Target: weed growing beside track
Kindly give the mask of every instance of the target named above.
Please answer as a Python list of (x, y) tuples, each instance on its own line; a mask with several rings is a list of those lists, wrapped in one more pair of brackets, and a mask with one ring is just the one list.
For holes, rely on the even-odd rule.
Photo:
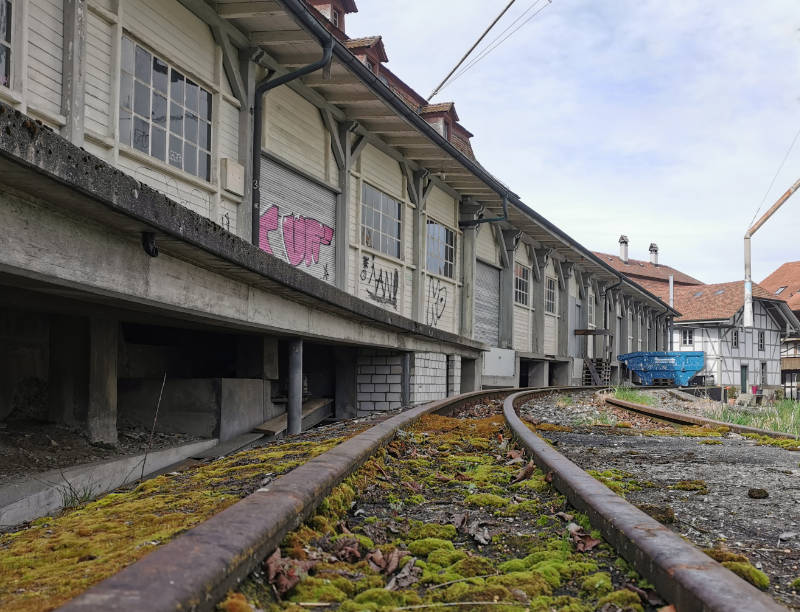
[(655, 404), (655, 401), (652, 395), (629, 387), (616, 387), (614, 391), (615, 397), (622, 400), (651, 406)]
[(259, 609), (266, 610), (337, 609), (342, 611), (434, 609), (446, 606), (469, 610), (556, 610), (588, 612), (612, 603), (625, 610), (651, 610), (658, 597), (592, 529), (586, 517), (575, 512), (550, 485), (548, 476), (535, 469), (512, 442), (496, 403), (494, 416), (470, 419), (428, 415), (399, 436), (330, 495), (306, 524), (287, 536), (279, 550), (219, 607), (229, 612)]
[(139, 559), (155, 548), (224, 509), (269, 481), (337, 445), (344, 439), (340, 437), (317, 442), (290, 442), (247, 450), (183, 472), (160, 476), (110, 494), (55, 517), (42, 517), (17, 532), (0, 535), (0, 609), (30, 612), (52, 609)]
[(795, 402), (791, 400), (780, 400), (771, 405), (761, 405), (756, 410), (749, 408), (744, 410), (735, 406), (722, 406), (718, 405), (708, 413), (707, 417), (735, 424), (754, 427), (771, 431), (787, 433), (800, 437), (800, 402)]

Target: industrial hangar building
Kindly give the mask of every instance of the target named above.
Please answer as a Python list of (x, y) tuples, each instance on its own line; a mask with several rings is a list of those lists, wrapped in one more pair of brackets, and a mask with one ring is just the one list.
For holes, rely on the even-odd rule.
[[(643, 350), (664, 350), (673, 309), (555, 227), (477, 163), (452, 104), (429, 105), (383, 65), (387, 58), (380, 38), (350, 40), (344, 32), (345, 17), (357, 8), (351, 0), (314, 1), (94, 0), (10, 0), (5, 3), (0, 119), (0, 206), (4, 225), (0, 238), (0, 421), (23, 409), (43, 419), (84, 427), (93, 441), (115, 444), (120, 422), (150, 425), (161, 394), (158, 428), (227, 440), (273, 417), (288, 413), (289, 431), (297, 431), (303, 403), (342, 418), (423, 402), (483, 387), (581, 384), (585, 361), (593, 359), (591, 381), (616, 361), (617, 339), (630, 337)], [(626, 329), (629, 311), (643, 324)]]

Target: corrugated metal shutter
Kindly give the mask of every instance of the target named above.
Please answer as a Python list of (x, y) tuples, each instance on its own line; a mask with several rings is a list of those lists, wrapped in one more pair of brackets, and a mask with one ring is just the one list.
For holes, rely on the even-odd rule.
[(500, 307), (499, 303), (500, 289), (500, 273), (498, 269), (478, 261), (476, 265), (476, 285), (474, 309), (475, 316), (474, 323), (474, 338), (493, 346), (499, 346), (499, 319)]
[(335, 280), (335, 241), (336, 193), (310, 180), (263, 156), (261, 166), (261, 197), (260, 242), (261, 248), (314, 276), (333, 284)]

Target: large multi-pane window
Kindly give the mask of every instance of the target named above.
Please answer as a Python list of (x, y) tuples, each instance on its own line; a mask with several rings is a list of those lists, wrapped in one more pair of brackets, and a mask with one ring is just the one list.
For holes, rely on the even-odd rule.
[(210, 92), (180, 72), (127, 37), (122, 38), (119, 124), (120, 142), (207, 181), (211, 179), (211, 134), (212, 96)]
[(545, 296), (545, 312), (551, 314), (556, 314), (557, 304), (557, 279), (550, 277), (546, 277)]
[(427, 228), (426, 271), (441, 275), (452, 279), (454, 275), (455, 251), (455, 232), (443, 225), (435, 221), (428, 219)]
[(364, 182), (362, 196), (361, 244), (395, 257), (400, 258), (402, 203), (398, 201), (368, 184)]
[(12, 41), (13, 21), (12, 0), (0, 0), (0, 85), (7, 87), (11, 87), (12, 70), (11, 66), (12, 60)]
[(693, 329), (681, 329), (681, 345), (686, 346), (693, 346)]
[(516, 303), (526, 306), (529, 304), (530, 278), (530, 269), (515, 261), (514, 292), (514, 299)]

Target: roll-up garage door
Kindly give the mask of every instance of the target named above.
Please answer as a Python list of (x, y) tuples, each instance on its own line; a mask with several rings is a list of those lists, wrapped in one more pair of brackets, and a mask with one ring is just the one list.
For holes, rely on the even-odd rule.
[(499, 317), (500, 307), (499, 303), (500, 289), (500, 271), (496, 268), (478, 261), (476, 265), (476, 285), (474, 309), (475, 316), (474, 321), (474, 335), (475, 339), (495, 347), (499, 345)]
[(316, 277), (331, 283), (335, 282), (335, 237), (336, 194), (323, 186), (300, 175), (264, 156), (261, 165), (260, 188), (261, 208), (259, 246), (264, 250), (288, 262), (292, 265)]

